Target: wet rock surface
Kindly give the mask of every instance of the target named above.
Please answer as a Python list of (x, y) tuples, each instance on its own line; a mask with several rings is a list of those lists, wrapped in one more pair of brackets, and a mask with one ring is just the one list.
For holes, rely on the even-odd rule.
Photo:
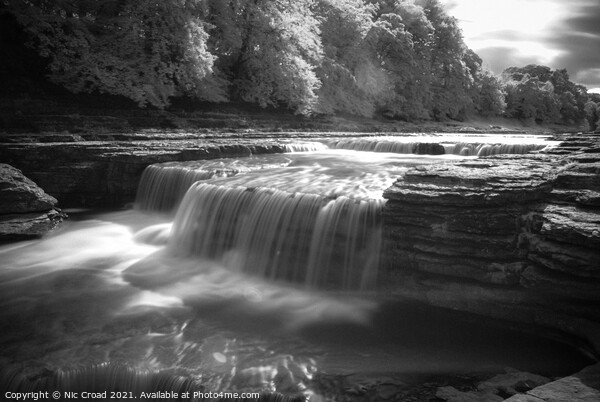
[(436, 393), (436, 397), (447, 402), (478, 401), (504, 401), (506, 396), (511, 396), (528, 391), (538, 386), (548, 383), (551, 380), (542, 376), (530, 373), (522, 372), (512, 369), (508, 369), (506, 373), (497, 375), (481, 382), (470, 389), (460, 390), (452, 386), (439, 387)]
[(385, 192), (384, 197), (388, 199), (384, 213), (387, 248), (387, 275), (384, 280), (392, 295), (412, 298), (432, 304), (515, 322), (533, 323), (552, 332), (565, 333), (588, 342), (588, 350), (597, 353), (600, 349), (600, 212), (598, 205), (598, 192), (600, 184), (600, 155), (596, 153), (600, 139), (598, 135), (564, 136), (561, 145), (545, 153), (488, 157), (466, 162), (456, 162), (414, 168)]
[(580, 402), (591, 402), (600, 400), (600, 363), (586, 368), (576, 374), (553, 381), (537, 387), (525, 393), (513, 396), (505, 400), (511, 402), (557, 402), (567, 401)]
[(57, 202), (56, 199), (48, 195), (32, 181), (23, 175), (18, 169), (6, 164), (0, 164), (0, 214), (46, 211), (54, 207)]
[(391, 266), (409, 270), (452, 276), (494, 284), (510, 284), (518, 282), (518, 274), (524, 268), (523, 259), (524, 252), (517, 245), (518, 240), (515, 235), (518, 218), (529, 211), (535, 203), (544, 199), (551, 190), (551, 180), (555, 174), (554, 167), (542, 159), (516, 157), (509, 158), (486, 159), (419, 167), (410, 171), (383, 195), (389, 200), (384, 211), (386, 222)]
[(446, 402), (481, 401), (533, 402), (560, 402), (571, 401), (592, 402), (600, 399), (600, 364), (587, 367), (578, 373), (562, 378), (553, 380), (539, 375), (519, 371), (512, 369), (507, 369), (506, 373), (497, 375), (470, 387), (457, 388), (453, 386), (443, 386), (438, 388), (435, 397)]
[(57, 200), (47, 194), (31, 180), (23, 175), (21, 171), (8, 164), (0, 164), (0, 241), (20, 240), (42, 236), (53, 229), (64, 219), (65, 215), (55, 207)]

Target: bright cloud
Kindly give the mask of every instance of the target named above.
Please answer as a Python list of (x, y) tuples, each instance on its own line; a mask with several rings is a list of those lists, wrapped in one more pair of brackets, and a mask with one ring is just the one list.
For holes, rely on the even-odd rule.
[(573, 79), (591, 88), (600, 88), (600, 77), (597, 73), (600, 69), (600, 7), (597, 0), (501, 0), (440, 0), (446, 7), (450, 15), (456, 17), (462, 30), (466, 44), (480, 55), (488, 67), (497, 73), (510, 66), (521, 66), (532, 63), (542, 64), (555, 68), (566, 68)]
[(539, 1), (523, 0), (456, 0), (445, 2), (450, 4), (450, 13), (459, 19), (467, 43), (476, 49), (480, 41), (479, 37), (491, 32), (513, 31), (522, 35), (524, 40), (534, 37), (556, 25), (564, 16), (564, 8), (560, 3), (544, 0)]

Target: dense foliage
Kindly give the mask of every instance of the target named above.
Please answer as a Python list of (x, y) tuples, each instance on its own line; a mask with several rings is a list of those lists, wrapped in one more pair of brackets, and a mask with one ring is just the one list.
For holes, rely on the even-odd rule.
[(586, 122), (590, 131), (600, 131), (600, 94), (592, 93), (588, 102), (587, 101), (584, 107), (584, 110), (586, 118)]
[(547, 66), (529, 65), (521, 68), (513, 67), (506, 69), (503, 73), (503, 78), (505, 82), (506, 98), (506, 116), (522, 119), (533, 119), (538, 122), (571, 124), (577, 124), (583, 121), (586, 115), (585, 106), (588, 100), (587, 89), (570, 81), (566, 69), (552, 70)]
[(126, 96), (142, 106), (166, 107), (172, 97), (183, 96), (214, 102), (245, 101), (263, 106), (286, 107), (298, 113), (347, 113), (366, 116), (380, 115), (398, 119), (461, 119), (475, 113), (485, 116), (502, 115), (545, 122), (577, 123), (586, 119), (591, 124), (597, 122), (597, 103), (590, 104), (584, 89), (570, 82), (565, 70), (551, 71), (548, 67), (536, 66), (508, 69), (500, 79), (482, 67), (482, 60), (465, 45), (456, 20), (447, 14), (438, 0), (165, 0), (160, 2), (148, 0), (2, 0), (2, 12), (12, 15), (28, 36), (30, 47), (47, 60), (49, 79), (73, 92), (96, 92)]
[(48, 59), (51, 80), (76, 93), (97, 91), (125, 96), (143, 105), (149, 104), (159, 107), (166, 105), (171, 96), (187, 94), (210, 100), (224, 99), (217, 86), (213, 84), (212, 73), (215, 57), (208, 49), (207, 25), (202, 17), (202, 1), (184, 1), (176, 0), (157, 2), (148, 0), (128, 1), (112, 1), (80, 0), (76, 2), (64, 0), (12, 0), (4, 2), (31, 38), (31, 44), (40, 54)]

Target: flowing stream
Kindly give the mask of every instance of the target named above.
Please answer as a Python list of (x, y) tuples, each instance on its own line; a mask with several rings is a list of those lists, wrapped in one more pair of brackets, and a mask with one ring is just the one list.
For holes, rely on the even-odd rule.
[[(409, 303), (386, 304), (376, 290), (381, 250), (381, 211), (385, 203), (380, 194), (412, 165), (450, 162), (495, 146), (460, 137), (462, 142), (443, 144), (445, 155), (426, 155), (388, 152), (362, 147), (374, 139), (306, 144), (289, 144), (289, 151), (311, 151), (245, 158), (156, 164), (147, 168), (141, 180), (135, 209), (105, 213), (71, 211), (71, 218), (58, 231), (41, 240), (5, 245), (0, 248), (0, 314), (4, 329), (0, 333), (0, 386), (16, 389), (35, 389), (45, 370), (61, 370), (63, 384), (76, 384), (73, 376), (111, 365), (127, 367), (135, 373), (166, 373), (193, 379), (212, 391), (259, 390), (312, 394), (319, 391), (322, 376), (400, 376), (403, 382), (415, 375), (501, 372), (507, 366), (549, 375), (566, 374), (580, 367), (586, 360), (567, 346), (507, 330), (461, 314)], [(396, 148), (415, 151), (415, 141), (402, 141)], [(531, 138), (530, 150), (548, 145)], [(118, 371), (113, 377), (132, 375), (130, 371)], [(526, 148), (521, 138), (514, 151)]]

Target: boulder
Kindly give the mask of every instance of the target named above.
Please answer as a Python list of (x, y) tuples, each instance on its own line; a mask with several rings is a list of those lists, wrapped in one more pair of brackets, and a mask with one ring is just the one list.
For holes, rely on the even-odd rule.
[(53, 229), (67, 216), (55, 207), (57, 200), (46, 193), (32, 181), (23, 175), (21, 171), (7, 164), (0, 164), (0, 241), (11, 241), (39, 237)]
[(0, 164), (0, 214), (12, 214), (47, 211), (53, 209), (57, 201), (54, 197), (48, 195), (32, 181), (23, 175), (21, 171), (7, 164)]
[(413, 147), (413, 153), (423, 155), (444, 155), (446, 151), (442, 145), (438, 143), (416, 143)]

